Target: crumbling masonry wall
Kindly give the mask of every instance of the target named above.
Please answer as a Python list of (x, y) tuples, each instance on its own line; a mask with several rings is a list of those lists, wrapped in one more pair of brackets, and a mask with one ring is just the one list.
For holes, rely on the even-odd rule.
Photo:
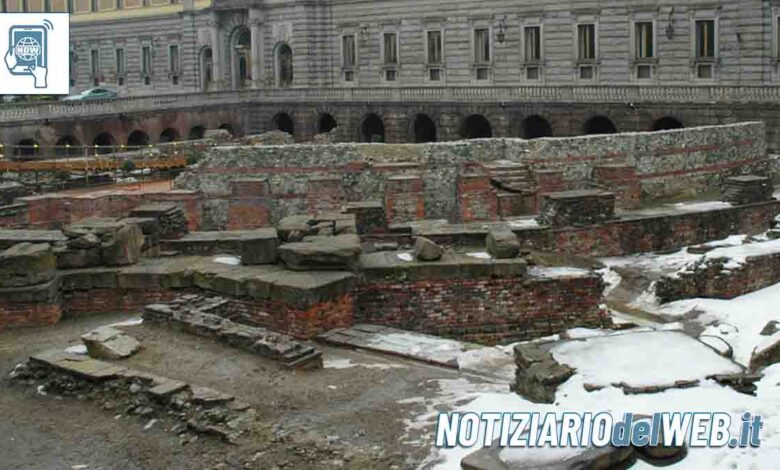
[[(177, 178), (176, 188), (203, 192), (203, 228), (250, 227), (277, 221), (286, 215), (309, 212), (313, 202), (323, 201), (334, 207), (343, 202), (372, 200), (384, 202), (392, 221), (410, 220), (414, 218), (444, 218), (452, 221), (498, 219), (501, 206), (489, 186), (489, 178), (478, 178), (482, 174), (489, 175), (497, 160), (529, 168), (536, 177), (534, 191), (545, 192), (544, 175), (552, 173), (559, 179), (555, 189), (584, 189), (594, 186), (619, 188), (619, 203), (635, 203), (640, 194), (643, 199), (692, 196), (717, 190), (723, 178), (736, 174), (767, 174), (768, 168), (764, 124), (756, 122), (659, 132), (528, 140), (516, 139), (491, 139), (425, 144), (348, 144), (215, 147), (197, 167)], [(236, 180), (257, 180), (255, 193), (237, 192)], [(620, 171), (604, 171), (617, 165)]]

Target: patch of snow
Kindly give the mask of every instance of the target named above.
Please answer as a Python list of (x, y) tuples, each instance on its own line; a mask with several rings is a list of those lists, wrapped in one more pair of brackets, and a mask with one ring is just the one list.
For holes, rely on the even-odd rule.
[(236, 256), (228, 255), (217, 255), (211, 260), (216, 263), (234, 266), (239, 266), (241, 263), (241, 258)]
[(584, 339), (598, 337), (607, 335), (613, 332), (610, 331), (597, 329), (583, 328), (573, 328), (566, 331), (566, 335), (571, 339)]
[(133, 318), (119, 322), (108, 325), (105, 326), (109, 327), (135, 326), (140, 325), (144, 322), (142, 317), (135, 317)]
[(458, 341), (412, 333), (385, 333), (369, 339), (368, 345), (373, 349), (413, 357), (420, 360), (431, 360), (442, 363), (456, 363), (458, 356), (468, 348), (468, 344)]
[(702, 335), (697, 339), (703, 343), (716, 350), (719, 354), (724, 355), (728, 353), (731, 349), (729, 343), (722, 338), (716, 336)]
[(150, 429), (156, 424), (158, 420), (156, 419), (151, 419), (144, 427), (143, 429), (145, 430), (149, 430)]
[(518, 229), (536, 228), (541, 226), (535, 218), (530, 219), (512, 220), (508, 221), (510, 227)]
[(730, 208), (733, 206), (728, 203), (720, 201), (707, 201), (705, 202), (692, 202), (671, 204), (671, 207), (678, 211), (689, 212), (700, 212)]
[(604, 294), (606, 296), (619, 286), (622, 281), (622, 276), (612, 269), (608, 268), (603, 268), (605, 269), (598, 270), (597, 273), (601, 274), (603, 280), (607, 285), (605, 289)]
[[(658, 332), (616, 335), (593, 338), (583, 341), (570, 341), (554, 346), (551, 351), (557, 361), (575, 368), (584, 381), (597, 385), (607, 386), (611, 384), (624, 382), (632, 386), (671, 385), (679, 380), (702, 380), (711, 374), (734, 373), (742, 371), (739, 366), (720, 356), (701, 343), (681, 333), (664, 331)], [(652, 367), (639, 366), (648, 363), (648, 357), (652, 357)], [(687, 357), (691, 360), (680, 360)]]
[(587, 451), (587, 448), (568, 447), (566, 448), (521, 448), (507, 447), (499, 452), (499, 457), (501, 461), (510, 465), (517, 465), (526, 468), (537, 466), (545, 467), (554, 464), (564, 462), (581, 454)]
[(87, 350), (86, 345), (82, 344), (78, 344), (78, 345), (71, 346), (65, 349), (65, 352), (72, 354), (81, 355), (85, 355), (87, 354)]
[(776, 333), (770, 336), (765, 338), (764, 340), (757, 344), (753, 351), (753, 354), (761, 354), (775, 346), (780, 342), (780, 332), (776, 332)]
[(731, 246), (719, 248), (706, 253), (705, 256), (707, 259), (726, 258), (733, 262), (724, 266), (728, 269), (734, 269), (745, 263), (748, 257), (762, 256), (780, 253), (780, 239), (763, 242), (749, 243), (736, 246)]
[(468, 253), (466, 254), (467, 256), (479, 259), (492, 259), (491, 255), (485, 252), (471, 252), (473, 253)]
[(778, 319), (778, 299), (780, 299), (780, 283), (766, 288), (731, 300), (713, 299), (688, 299), (669, 303), (657, 308), (657, 312), (669, 316), (681, 316), (693, 310), (704, 313), (697, 319), (707, 327), (701, 334), (722, 337), (734, 348), (734, 359), (741, 364), (748, 365), (753, 348), (767, 338), (759, 334), (768, 321)]
[(552, 278), (575, 277), (585, 277), (591, 275), (591, 271), (585, 269), (570, 267), (548, 267), (532, 266), (528, 271), (531, 276), (542, 278)]
[(398, 253), (397, 255), (398, 259), (402, 260), (403, 261), (410, 262), (414, 260), (413, 254), (406, 252), (403, 253)]

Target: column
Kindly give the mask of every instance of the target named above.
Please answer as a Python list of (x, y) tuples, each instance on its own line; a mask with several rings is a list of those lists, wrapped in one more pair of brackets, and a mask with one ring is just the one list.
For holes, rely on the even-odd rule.
[(212, 53), (213, 75), (215, 89), (219, 90), (224, 88), (223, 53), (222, 49), (223, 49), (219, 39), (220, 35), (219, 28), (219, 18), (217, 12), (212, 12), (208, 24), (210, 30)]
[(264, 72), (263, 61), (264, 57), (263, 36), (263, 13), (260, 9), (252, 8), (249, 12), (249, 23), (251, 35), (251, 71), (253, 84), (253, 88), (261, 88), (264, 84)]

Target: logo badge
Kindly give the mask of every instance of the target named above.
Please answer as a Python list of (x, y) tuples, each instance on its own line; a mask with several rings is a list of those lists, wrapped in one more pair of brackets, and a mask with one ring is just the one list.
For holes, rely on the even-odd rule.
[(69, 15), (65, 13), (53, 13), (41, 14), (0, 14), (0, 50), (3, 54), (5, 67), (0, 66), (0, 94), (24, 95), (35, 94), (68, 94), (70, 77), (69, 52)]

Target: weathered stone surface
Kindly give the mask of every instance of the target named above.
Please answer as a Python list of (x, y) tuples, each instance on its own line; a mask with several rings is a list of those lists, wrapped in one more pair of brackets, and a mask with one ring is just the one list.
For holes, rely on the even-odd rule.
[(534, 344), (519, 344), (514, 347), (514, 355), (517, 366), (515, 382), (510, 387), (513, 391), (535, 403), (554, 403), (557, 387), (568, 380), (576, 371), (570, 367), (557, 362), (549, 351), (544, 350)]
[(724, 386), (728, 386), (740, 393), (754, 396), (757, 389), (756, 383), (764, 377), (763, 374), (742, 372), (743, 373), (727, 374), (720, 374), (709, 376), (707, 378), (715, 381)]
[(287, 368), (314, 368), (322, 366), (322, 356), (319, 350), (299, 342), (286, 335), (272, 332), (263, 328), (240, 324), (220, 316), (229, 311), (229, 301), (226, 299), (192, 296), (179, 298), (167, 304), (148, 305), (144, 311), (144, 320), (152, 324), (162, 324), (194, 334), (211, 337), (237, 348), (249, 351), (268, 358), (279, 361)]
[(362, 235), (367, 234), (386, 233), (388, 228), (387, 218), (384, 206), (381, 201), (368, 201), (364, 202), (348, 202), (343, 208), (343, 212), (350, 214), (354, 214), (357, 233)]
[(160, 202), (142, 205), (135, 208), (130, 212), (130, 217), (137, 218), (149, 218), (154, 219), (157, 223), (159, 237), (165, 239), (176, 239), (188, 233), (188, 221), (184, 212), (177, 204), (173, 203)]
[(615, 200), (614, 193), (597, 190), (576, 190), (550, 193), (542, 195), (538, 220), (540, 224), (547, 225), (554, 227), (591, 225), (605, 222), (614, 218)]
[(780, 322), (774, 320), (770, 320), (759, 333), (763, 336), (771, 336), (780, 331)]
[(108, 266), (122, 266), (136, 263), (140, 257), (141, 249), (145, 240), (139, 226), (132, 224), (127, 224), (117, 230), (102, 238), (101, 249), (101, 256), (104, 264)]
[(492, 230), (486, 238), (486, 247), (489, 254), (496, 259), (508, 259), (516, 257), (520, 250), (520, 244), (516, 235), (512, 232), (508, 230)]
[(359, 237), (355, 235), (340, 235), (332, 237), (320, 237), (308, 241), (283, 244), (279, 248), (279, 254), (282, 260), (289, 269), (301, 271), (308, 270), (336, 270), (351, 269), (356, 263), (362, 251)]
[(422, 261), (436, 261), (442, 258), (444, 253), (444, 249), (432, 241), (424, 237), (416, 237), (413, 250), (415, 259)]
[(774, 190), (770, 178), (753, 175), (746, 175), (742, 176), (730, 177), (724, 180), (722, 192), (722, 199), (727, 202), (737, 205), (749, 204), (771, 200)]
[(59, 243), (65, 242), (68, 238), (59, 230), (37, 230), (15, 229), (0, 229), (0, 250), (4, 250), (20, 243), (35, 243), (33, 244), (47, 243), (53, 246)]
[(780, 333), (776, 333), (771, 336), (767, 337), (764, 341), (757, 346), (752, 353), (749, 364), (750, 369), (754, 371), (767, 366), (780, 362)]
[(110, 327), (102, 327), (85, 334), (81, 338), (86, 346), (89, 356), (96, 359), (123, 359), (131, 356), (137, 352), (140, 348), (140, 343), (134, 338), (117, 329)]
[(145, 237), (139, 224), (112, 219), (102, 219), (98, 218), (84, 220), (64, 228), (63, 232), (68, 238), (64, 248), (60, 247), (56, 250), (57, 260), (57, 266), (62, 269), (87, 267), (103, 265), (108, 266), (122, 266), (132, 264), (139, 260)]
[(118, 280), (120, 268), (114, 267), (94, 267), (82, 269), (60, 271), (60, 277), (63, 291), (75, 291), (95, 289), (111, 289), (119, 286)]
[(278, 258), (278, 252), (279, 240), (276, 229), (272, 228), (264, 228), (245, 232), (241, 240), (241, 255), (242, 264), (247, 265), (254, 265), (271, 264), (276, 262)]
[(54, 278), (56, 265), (55, 258), (50, 245), (46, 243), (39, 244), (25, 243), (20, 243), (0, 253), (0, 287), (18, 287), (29, 286), (47, 282)]

